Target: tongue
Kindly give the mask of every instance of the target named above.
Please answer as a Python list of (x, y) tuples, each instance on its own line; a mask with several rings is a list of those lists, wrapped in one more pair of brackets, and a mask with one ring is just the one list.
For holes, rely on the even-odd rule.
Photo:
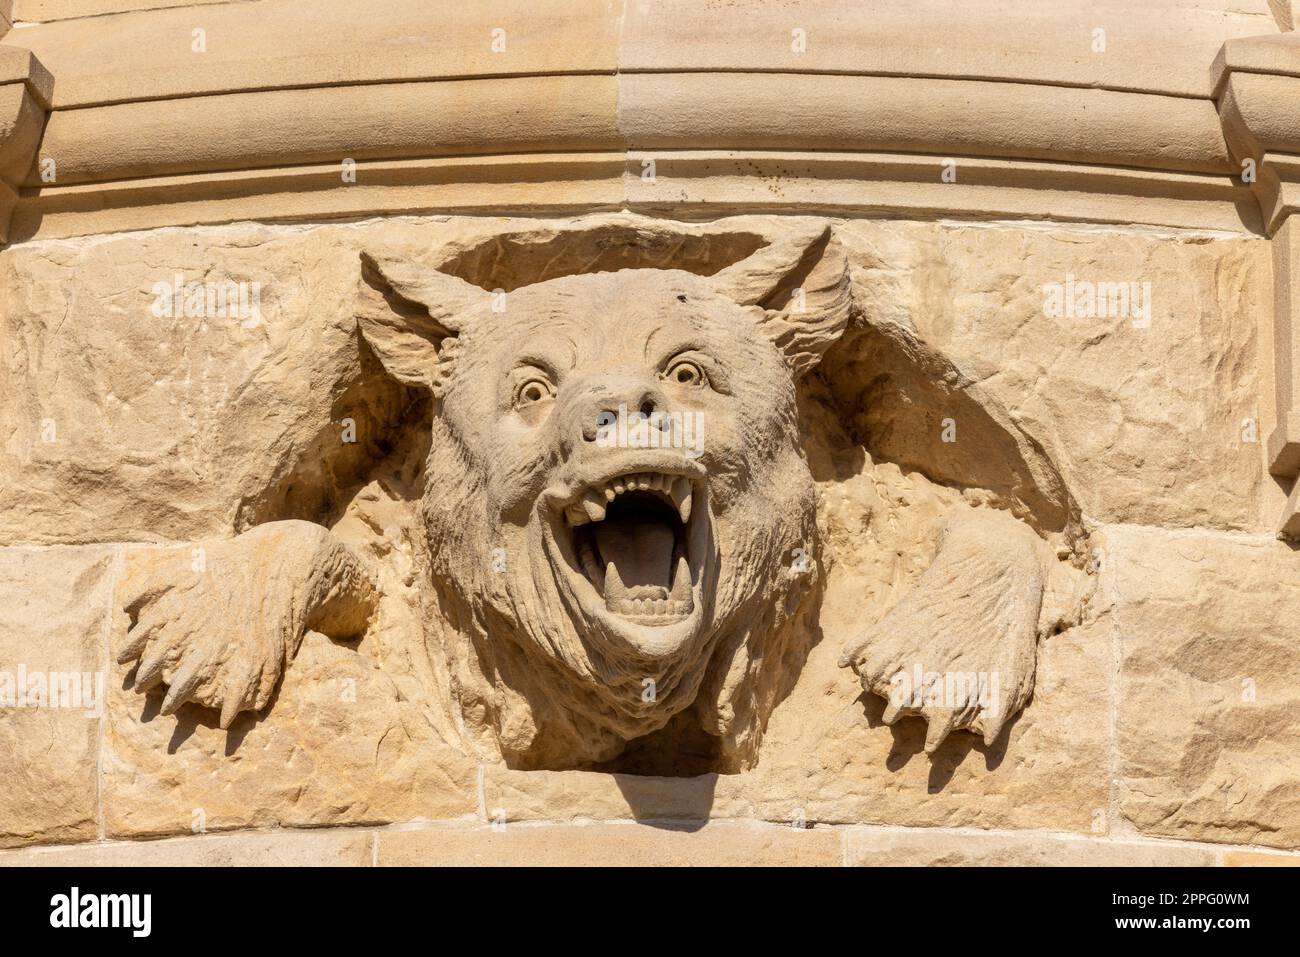
[(669, 593), (675, 537), (673, 529), (663, 522), (609, 519), (595, 525), (595, 537), (602, 561), (606, 563), (605, 594), (606, 601), (630, 598), (666, 598)]

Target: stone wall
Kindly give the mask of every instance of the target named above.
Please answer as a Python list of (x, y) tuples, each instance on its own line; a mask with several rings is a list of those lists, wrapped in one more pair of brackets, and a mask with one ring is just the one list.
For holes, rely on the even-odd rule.
[[(1024, 0), (744, 0), (389, 1), (363, 10), (347, 0), (0, 0), (0, 694), (0, 865), (554, 863), (1300, 865), (1300, 656), (1289, 613), (1300, 610), (1300, 250), (1300, 4), (1295, 0), (1103, 0), (1083, 5)], [(425, 373), (455, 360), (458, 314), (443, 294), (500, 292), (636, 267), (658, 269), (667, 313), (695, 296), (772, 339), (732, 337), (734, 352), (784, 363), (765, 382), (789, 400), (786, 467), (811, 486), (798, 517), (817, 531), (807, 594), (788, 567), (736, 547), (749, 578), (729, 596), (782, 643), (742, 642), (714, 684), (745, 692), (713, 697), (707, 733), (674, 715), (611, 762), (519, 756), (500, 742), (529, 739), (548, 706), (491, 646), (465, 651), (476, 619), (436, 587), (421, 482), (438, 395)], [(140, 684), (141, 582), (214, 570), (228, 604), (176, 603), (164, 625), (199, 636), (250, 625), (239, 583), (263, 584), (301, 554), (240, 552), (230, 543), (271, 522), (303, 523), (375, 571), (378, 593), (363, 637), (309, 629), (266, 703), (225, 713)], [(864, 637), (922, 641), (908, 598), (933, 587), (956, 514), (986, 518), (983, 549), (958, 561), (1002, 585), (985, 619), (1030, 617), (1009, 666), (1027, 671), (1033, 694), (986, 735), (969, 720), (931, 748), (935, 714), (898, 716), (846, 649)], [(977, 588), (954, 571), (931, 622), (980, 626)], [(966, 635), (933, 635), (964, 669), (984, 663)], [(748, 717), (747, 737), (724, 762), (712, 748)], [(576, 285), (560, 289), (575, 313), (604, 314)], [(816, 322), (799, 326), (796, 290), (814, 296)], [(770, 496), (754, 512), (789, 518)], [(1025, 564), (998, 564), (1028, 540)]]
[[(819, 629), (792, 693), (774, 710), (756, 767), (741, 773), (668, 778), (583, 771), (523, 771), (480, 760), (419, 692), (438, 678), (390, 633), (347, 646), (310, 634), (267, 713), (220, 730), (212, 713), (193, 705), (162, 716), (158, 697), (135, 695), (116, 656), (127, 630), (121, 583), (135, 564), (238, 529), (349, 410), (368, 428), (384, 421), (382, 400), (359, 401), (351, 303), (358, 250), (380, 239), (430, 249), (457, 236), (506, 228), (511, 221), (411, 217), (320, 226), (235, 225), (20, 243), (0, 254), (0, 436), (0, 660), (16, 671), (105, 676), (102, 709), (6, 708), (0, 728), (0, 863), (806, 863), (1300, 864), (1300, 677), (1289, 613), (1300, 608), (1296, 553), (1272, 529), (1283, 492), (1267, 473), (1262, 439), (1276, 419), (1270, 365), (1270, 245), (1260, 237), (1146, 229), (854, 220), (835, 222), (863, 309), (944, 353), (992, 407), (1037, 439), (1077, 505), (1094, 589), (1080, 622), (1043, 640), (1032, 702), (993, 746), (960, 731), (927, 757), (921, 720), (882, 724), (883, 704), (836, 664), (844, 638), (882, 615), (917, 574), (932, 499), (950, 478), (914, 410), (861, 370), (854, 355), (827, 356), (824, 387), (886, 397), (860, 426), (866, 455), (814, 461), (829, 570)], [(264, 282), (259, 323), (154, 316), (153, 283), (176, 274)], [(1049, 316), (1043, 293), (1052, 283), (1132, 277), (1152, 282), (1150, 316)], [(883, 528), (882, 498), (899, 507)]]

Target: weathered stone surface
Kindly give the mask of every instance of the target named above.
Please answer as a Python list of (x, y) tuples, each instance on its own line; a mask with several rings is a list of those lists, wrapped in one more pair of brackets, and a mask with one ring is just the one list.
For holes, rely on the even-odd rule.
[[(1084, 231), (850, 222), (839, 230), (854, 265), (855, 291), (873, 322), (901, 325), (948, 358), (973, 391), (985, 394), (1040, 443), (1086, 514), (1101, 521), (1256, 530), (1270, 528), (1275, 516), (1262, 514), (1264, 370), (1257, 334), (1257, 320), (1271, 308), (1269, 249), (1263, 242)], [(947, 409), (898, 401), (896, 389), (917, 390), (917, 383), (895, 375), (884, 381), (864, 377), (874, 403), (862, 403), (857, 427), (877, 456), (921, 468), (938, 480), (969, 482), (971, 449), (961, 445), (972, 424), (955, 403)], [(1054, 283), (1063, 293), (1072, 276), (1078, 298), (1087, 283), (1150, 283), (1149, 326), (1145, 315), (1049, 316), (1044, 309)], [(956, 417), (956, 443), (942, 444), (942, 418)]]
[[(839, 840), (789, 823), (937, 827), (935, 834), (853, 831), (855, 862), (1213, 863), (1214, 852), (1137, 838), (1113, 816), (1118, 741), (1118, 807), (1143, 836), (1296, 848), (1300, 827), (1295, 767), (1297, 671), (1285, 635), (1296, 556), (1285, 545), (1240, 532), (1159, 530), (1099, 521), (1260, 530), (1265, 493), (1260, 444), (1242, 441), (1241, 420), (1261, 413), (1255, 314), (1266, 300), (1267, 249), (1259, 242), (908, 223), (836, 223), (832, 232), (766, 217), (689, 227), (616, 216), (569, 222), (403, 220), (317, 227), (250, 226), (16, 247), (0, 254), (0, 384), (17, 400), (0, 408), (0, 542), (105, 542), (5, 550), (54, 564), (37, 576), (0, 575), (23, 596), (52, 595), (8, 612), (62, 655), (75, 646), (111, 665), (104, 729), (54, 714), (13, 714), (8, 750), (30, 787), (0, 796), (0, 843), (65, 842), (95, 838), (101, 813), (108, 858), (125, 839), (251, 828), (377, 824), (382, 864), (438, 860), (765, 860), (839, 857)], [(511, 500), (532, 468), (517, 423), (501, 442), (480, 432), (493, 398), (474, 385), (513, 375), (511, 348), (564, 338), (543, 324), (527, 337), (492, 314), (488, 289), (509, 289), (509, 309), (577, 324), (591, 290), (646, 320), (698, 300), (755, 318), (754, 336), (727, 333), (721, 353), (745, 366), (746, 429), (752, 429), (762, 382), (785, 389), (772, 442), (710, 419), (709, 496), (729, 561), (717, 587), (758, 623), (733, 669), (694, 673), (721, 705), (675, 711), (666, 724), (635, 700), (665, 649), (572, 669), (582, 687), (562, 707), (606, 720), (601, 738), (557, 734), (553, 640), (526, 667), (508, 659), (521, 632), (568, 621), (560, 602), (518, 597), (545, 560), (523, 534), (504, 551), (522, 576), (506, 589), (486, 564), (509, 522), (475, 513)], [(937, 666), (1005, 670), (1016, 692), (1008, 721), (902, 717), (882, 699), (888, 667), (861, 688), (840, 657), (874, 626), (889, 639), (891, 662), (915, 648), (942, 656)], [(164, 631), (162, 683), (198, 701), (162, 715), (166, 687), (135, 695), (131, 643), (149, 629), (139, 583), (181, 582), (198, 546), (226, 571), (223, 588), (190, 590)], [(182, 277), (263, 281), (258, 320), (154, 317), (152, 283)], [(1128, 317), (1067, 320), (1043, 314), (1044, 285), (1077, 280), (1153, 282), (1152, 325), (1136, 329)], [(378, 596), (361, 640), (302, 626), (320, 590), (315, 567), (373, 569)], [(261, 606), (235, 606), (268, 582), (295, 624), (254, 695), (224, 697), (241, 642), (256, 639)], [(204, 838), (155, 844), (165, 860), (272, 860), (276, 841), (224, 851)], [(867, 337), (888, 326), (905, 329), (919, 352), (881, 379)], [(808, 269), (810, 317), (772, 307), (742, 312), (780, 292), (793, 263)], [(423, 386), (439, 391), (435, 437), (484, 457), (436, 456), (426, 476), (430, 409)], [(355, 293), (363, 249), (385, 263), (364, 307)], [(943, 534), (957, 515), (979, 519), (978, 534), (952, 553)], [(403, 310), (416, 301), (443, 327), (414, 339)], [(954, 444), (941, 439), (942, 396), (962, 394)], [(284, 518), (311, 520), (311, 548), (284, 544)], [(636, 706), (616, 721), (591, 703), (591, 687)], [(794, 550), (808, 545), (820, 583), (804, 593)], [(622, 328), (582, 334), (588, 348), (625, 348)], [(198, 646), (216, 671), (188, 673), (182, 651)], [(946, 392), (919, 389), (940, 366), (954, 373)], [(487, 621), (491, 640), (470, 648), (464, 628)], [(971, 835), (966, 829), (1030, 829), (1050, 836)], [(62, 740), (62, 766), (29, 750)], [(614, 270), (642, 265), (634, 296)], [(363, 845), (349, 832), (336, 854), (350, 862)], [(1255, 679), (1256, 701), (1239, 702), (1241, 678)], [(763, 636), (777, 619), (790, 628), (778, 645)], [(318, 544), (344, 561), (308, 562)], [(1069, 600), (1048, 598), (1064, 573)], [(568, 669), (587, 646), (569, 641)], [(359, 442), (340, 438), (352, 418)]]
[(799, 829), (773, 825), (713, 821), (637, 827), (625, 823), (510, 825), (505, 827), (427, 826), (380, 829), (272, 830), (136, 841), (89, 842), (77, 845), (37, 846), (0, 851), (0, 867), (203, 866), (369, 866), (375, 856), (385, 866), (476, 865), (611, 865), (652, 866), (753, 864), (839, 866), (1173, 866), (1300, 867), (1300, 855), (1236, 849), (1221, 851), (1169, 841), (1089, 838), (1055, 834), (856, 827)]
[(1300, 855), (1289, 855), (1262, 853), (1250, 851), (1228, 851), (1223, 854), (1223, 865), (1235, 867), (1300, 867)]
[[(12, 6), (15, 19), (32, 23), (97, 16), (113, 13), (157, 9), (169, 7), (187, 5), (188, 0), (14, 0)], [(205, 0), (205, 3), (220, 2), (230, 2), (230, 0)]]
[[(383, 425), (405, 407), (402, 391), (382, 378), (357, 397), (365, 372), (358, 359), (354, 317), (345, 306), (356, 283), (356, 252), (340, 241), (341, 233), (241, 227), (181, 243), (166, 234), (7, 250), (0, 258), (0, 299), (4, 333), (0, 340), (0, 391), (11, 397), (0, 410), (0, 542), (188, 540), (256, 524), (269, 511), (300, 518), (327, 510), (359, 465), (385, 438)], [(204, 316), (153, 315), (176, 304), (170, 295), (155, 295), (155, 283), (173, 292), (202, 282), (244, 284), (242, 293), (219, 300), (200, 288)], [(345, 417), (356, 421), (357, 442), (340, 442)]]
[(1038, 834), (980, 833), (976, 832), (939, 830), (931, 832), (899, 829), (849, 828), (844, 831), (845, 863), (851, 866), (982, 866), (1143, 867), (1168, 866), (1180, 867), (1215, 866), (1218, 862), (1217, 853), (1200, 847), (1181, 846), (1175, 842), (1138, 841)]
[(1300, 0), (1108, 0), (1078, 6), (1029, 0), (709, 0), (498, 0), (485, 4), (390, 0), (362, 12), (345, 0), (0, 0), (0, 864), (736, 863), (1289, 866), (1300, 857), (1300, 674), (1292, 623), (1300, 609), (1300, 331), (1300, 111)]
[(1285, 544), (1260, 537), (1113, 527), (1104, 530), (1101, 592), (1112, 607), (1120, 665), (1116, 722), (1119, 737), (1122, 813), (1143, 832), (1186, 839), (1300, 848), (1300, 771), (1294, 758), (1300, 745), (1300, 659), (1296, 658), (1293, 620), (1300, 611), (1300, 555)]
[[(927, 725), (909, 717), (890, 727), (881, 722), (885, 701), (865, 694), (837, 662), (840, 649), (828, 639), (811, 650), (797, 685), (771, 716), (756, 767), (743, 773), (676, 778), (661, 778), (577, 772), (518, 772), (494, 766), (485, 768), (485, 808), (491, 820), (635, 819), (647, 820), (756, 818), (779, 823), (886, 823), (939, 827), (1030, 828), (1089, 832), (1108, 825), (1109, 757), (1109, 629), (1103, 621), (1055, 635), (1040, 647), (1036, 695), (1024, 713), (990, 749), (969, 733), (952, 734), (929, 760), (923, 752)], [(868, 591), (838, 568), (831, 573), (825, 611), (837, 607), (841, 610), (822, 621), (827, 634), (845, 634), (860, 613), (851, 596)]]
[[(1108, 731), (1105, 719), (1109, 650), (1099, 626), (1091, 625), (1058, 634), (1040, 646), (1035, 697), (1009, 730), (988, 748), (972, 734), (951, 735), (930, 758), (923, 754), (927, 728), (920, 719), (906, 718), (891, 727), (880, 723), (886, 702), (876, 696), (857, 696), (845, 691), (834, 647), (825, 642), (811, 651), (798, 686), (771, 718), (764, 753), (752, 773), (719, 777), (715, 805), (768, 820), (849, 823), (892, 823), (923, 826), (1019, 827), (1091, 832), (1108, 805)], [(854, 615), (853, 607), (845, 601), (841, 614)], [(837, 622), (823, 624), (829, 634)]]
[(717, 822), (702, 825), (659, 827), (630, 823), (507, 825), (503, 828), (388, 830), (378, 832), (378, 865), (383, 866), (836, 866), (841, 863), (840, 835), (827, 828), (800, 829), (750, 822)]
[[(960, 5), (878, 0), (869, 10), (824, 0), (701, 5), (693, 0), (537, 0), (442, 6), (433, 32), (422, 0), (390, 0), (359, 18), (346, 0), (260, 0), (256, 6), (207, 1), (197, 13), (177, 0), (28, 0), (29, 18), (50, 21), (12, 30), (5, 42), (34, 51), (58, 78), (45, 143), (61, 164), (57, 183), (30, 178), (19, 207), (20, 235), (76, 235), (161, 225), (372, 215), (385, 211), (532, 212), (635, 206), (655, 214), (707, 217), (737, 209), (842, 209), (846, 215), (915, 215), (1165, 224), (1244, 231), (1260, 226), (1258, 192), (1231, 181), (1235, 157), (1257, 153), (1227, 149), (1211, 66), (1225, 41), (1276, 32), (1291, 17), (1291, 0), (1170, 0), (1155, 6), (1106, 2), (1095, 9), (1020, 0), (976, 0)], [(339, 180), (337, 162), (356, 153), (364, 158), (357, 184)], [(962, 159), (957, 181), (939, 179), (945, 156)], [(1289, 97), (1278, 91), (1273, 99), (1283, 132)], [(659, 160), (659, 176), (642, 179), (641, 158)], [(1294, 154), (1294, 138), (1283, 137), (1276, 150)], [(174, 130), (193, 127), (204, 136), (178, 137)], [(587, 162), (602, 145), (607, 162)], [(447, 152), (471, 154), (446, 165)], [(165, 117), (149, 104), (167, 101)]]
[(115, 550), (99, 547), (62, 547), (54, 548), (0, 548), (0, 782), (0, 846), (93, 839), (97, 832), (96, 781), (108, 631)]
[[(354, 545), (386, 565), (390, 532), (416, 544), (406, 581), (408, 616), (421, 630), (479, 754), (521, 767), (592, 767), (623, 759), (626, 742), (639, 741), (623, 770), (689, 771), (696, 745), (714, 739), (697, 761), (715, 771), (753, 764), (767, 714), (798, 676), (782, 663), (802, 657), (819, 593), (814, 479), (801, 456), (800, 411), (818, 420), (830, 458), (855, 459), (863, 489), (874, 467), (806, 375), (841, 337), (854, 313), (848, 263), (830, 223), (812, 218), (741, 217), (705, 227), (605, 214), (557, 224), (443, 224), (422, 235), (416, 222), (313, 229), (232, 228), (188, 256), (281, 274), (321, 273), (311, 296), (285, 289), (272, 316), (192, 316), (185, 286), (186, 318), (150, 315), (171, 331), (198, 321), (233, 404), (190, 396), (208, 419), (174, 428), (168, 404), (186, 396), (185, 349), (142, 365), (136, 350), (107, 365), (123, 384), (51, 394), (88, 406), (60, 417), (79, 424), (25, 450), (52, 459), (21, 463), (48, 494), (19, 499), (14, 524), (56, 535), (186, 538), (217, 558), (295, 518), (341, 529), (321, 553), (351, 555)], [(992, 741), (1034, 688), (1035, 644), (1052, 565), (1077, 529), (1063, 529), (1055, 554), (1034, 529), (989, 509), (977, 490), (968, 498), (895, 471), (875, 484), (914, 482), (910, 495), (880, 506), (930, 578), (906, 583), (940, 611), (965, 600), (971, 615), (958, 629), (918, 606), (897, 606), (884, 631), (901, 631), (932, 651), (927, 666), (1001, 672), (1007, 691), (1003, 707), (961, 702), (927, 715), (935, 745), (953, 729), (976, 728)], [(169, 684), (162, 712), (191, 697), (231, 718), (242, 709), (261, 710), (303, 623), (270, 643), (258, 637), (265, 593), (309, 616), (315, 592), (278, 576), (308, 575), (280, 544), (226, 563), (231, 573), (122, 593), (134, 629), (117, 654), (140, 661), (139, 689)], [(602, 526), (606, 504), (628, 492), (665, 501), (681, 518), (650, 521), (670, 536), (651, 577), (641, 580), (640, 546), (626, 548), (619, 576), (583, 571), (576, 585), (551, 531), (553, 519), (572, 550), (582, 533), (598, 534), (607, 559), (628, 519)], [(711, 423), (700, 447), (603, 447), (577, 429), (614, 399), (639, 413), (648, 403)], [(115, 278), (123, 303), (107, 323), (134, 340), (147, 299), (124, 288), (179, 254), (151, 234), (78, 249), (87, 283), (125, 256), (135, 272)], [(50, 345), (73, 376), (101, 371), (41, 324), (48, 308), (18, 308), (20, 332)], [(538, 414), (495, 396), (494, 385), (521, 375), (533, 368)], [(886, 562), (866, 586), (879, 601), (896, 601), (902, 563)], [(366, 503), (400, 479), (408, 514), (379, 516)], [(574, 334), (587, 348), (520, 365), (520, 342), (559, 349)], [(877, 693), (886, 677), (859, 640), (848, 659)], [(60, 515), (66, 490), (96, 484), (96, 510)], [(17, 362), (14, 376), (29, 391), (47, 389), (47, 369)], [(29, 395), (15, 419), (58, 426)], [(765, 306), (797, 278), (802, 293), (784, 307)], [(369, 573), (340, 573), (326, 580), (330, 594)], [(357, 281), (357, 295), (328, 298), (348, 273)], [(1007, 543), (1001, 551), (970, 549), (982, 537)], [(431, 391), (437, 404), (431, 427), (421, 396)], [(30, 249), (60, 259), (75, 246)], [(370, 531), (347, 543), (348, 520)], [(508, 307), (499, 312), (492, 289), (508, 290)], [(166, 445), (131, 450), (139, 436)], [(103, 425), (121, 411), (122, 433)], [(494, 548), (511, 560), (495, 571)], [(434, 605), (445, 624), (426, 621)]]
[(354, 830), (306, 831), (278, 830), (222, 835), (205, 835), (158, 840), (97, 842), (74, 846), (34, 847), (20, 851), (0, 852), (0, 867), (165, 867), (338, 866), (370, 866), (372, 859), (373, 842), (372, 831)]
[[(358, 247), (378, 235), (385, 245), (426, 247), (484, 226), (391, 220), (380, 226), (299, 228), (238, 226), (205, 229), (181, 245), (166, 231), (129, 238), (44, 243), (10, 249), (1, 256), (6, 392), (19, 398), (3, 410), (8, 468), (22, 467), (24, 498), (9, 493), (0, 512), (0, 535), (7, 542), (187, 538), (227, 530), (286, 493), (295, 456), (336, 437), (358, 390), (354, 320), (349, 310)], [(1269, 299), (1267, 245), (1246, 240), (1204, 241), (1129, 234), (852, 221), (837, 228), (853, 267), (856, 296), (873, 321), (901, 323), (944, 352), (1042, 443), (1088, 514), (1105, 521), (1259, 529), (1260, 445), (1242, 442), (1242, 420), (1261, 415), (1255, 320)], [(261, 282), (261, 322), (249, 330), (238, 320), (164, 319), (151, 315), (152, 285), (182, 278)], [(1152, 282), (1152, 326), (1143, 330), (1124, 318), (1053, 319), (1043, 314), (1044, 286), (1072, 275), (1082, 282)], [(884, 459), (944, 470), (938, 438), (943, 409), (923, 409), (920, 421), (891, 405), (888, 384), (875, 383), (885, 407), (861, 422)], [(362, 442), (378, 439), (398, 397), (381, 395), (365, 409), (376, 421), (360, 430)], [(59, 500), (57, 488), (94, 488), (93, 506)], [(344, 480), (356, 464), (346, 448), (332, 469)], [(213, 449), (222, 449), (219, 483)]]
[[(144, 698), (129, 690), (130, 666), (114, 665), (104, 746), (103, 797), (106, 833), (113, 837), (188, 833), (197, 827), (212, 831), (244, 827), (292, 826), (456, 818), (473, 814), (477, 808), (474, 764), (439, 735), (399, 649), (381, 649), (374, 641), (343, 645), (310, 631), (267, 713), (242, 713), (226, 732), (219, 727), (217, 715), (194, 704), (185, 705), (173, 716), (160, 715), (161, 688)], [(114, 627), (113, 657), (125, 640), (126, 615), (119, 612)], [(135, 549), (126, 561), (155, 561), (153, 549)], [(376, 656), (387, 658), (393, 669), (386, 674)]]

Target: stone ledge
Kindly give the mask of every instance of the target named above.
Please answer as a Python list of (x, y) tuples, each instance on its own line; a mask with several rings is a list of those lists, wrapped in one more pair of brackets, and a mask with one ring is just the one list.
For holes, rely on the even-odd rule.
[(1135, 838), (1098, 838), (1050, 833), (879, 827), (818, 827), (810, 829), (742, 821), (650, 824), (623, 822), (509, 824), (499, 829), (453, 822), (429, 822), (378, 829), (252, 830), (145, 841), (113, 841), (0, 850), (0, 867), (237, 866), (560, 866), (1042, 866), (1235, 866), (1300, 866), (1300, 856), (1246, 847), (1228, 848)]
[(53, 77), (29, 50), (6, 44), (0, 46), (0, 243), (9, 241), (8, 226), (12, 212), (18, 201), (18, 187), (32, 167), (43, 131), (52, 95)]
[(422, 865), (483, 866), (532, 865), (561, 866), (614, 866), (721, 865), (744, 866), (836, 866), (842, 861), (840, 836), (830, 828), (801, 829), (748, 822), (712, 822), (705, 824), (652, 825), (635, 823), (597, 823), (582, 825), (548, 825), (508, 824), (501, 828), (396, 830), (378, 831), (377, 863), (381, 866)]
[[(559, 154), (615, 148), (623, 143), (616, 127), (616, 83), (612, 77), (583, 75), (414, 82), (373, 86), (347, 86), (222, 94), (160, 102), (149, 101), (54, 112), (41, 142), (41, 157), (57, 162), (59, 188), (90, 182), (331, 163), (335, 181), (342, 184), (342, 160), (397, 160), (414, 157), (477, 154), (496, 157), (532, 153)], [(38, 189), (43, 185), (35, 170), (24, 185)]]
[[(221, 224), (246, 220), (299, 222), (399, 214), (439, 214), (551, 216), (609, 208), (713, 218), (746, 211), (851, 216), (908, 212), (919, 218), (1005, 219), (1154, 226), (1251, 234), (1259, 231), (1259, 207), (1251, 191), (1227, 175), (1167, 172), (1001, 159), (960, 158), (958, 182), (939, 182), (945, 157), (900, 154), (779, 151), (677, 150), (659, 152), (600, 151), (357, 161), (355, 183), (343, 183), (338, 163), (150, 177), (115, 182), (52, 186), (25, 192), (16, 209), (11, 230), (14, 242), (112, 233), (187, 224)], [(642, 180), (647, 160), (655, 160), (656, 181)]]
[(372, 862), (372, 833), (364, 830), (296, 831), (285, 830), (204, 835), (153, 841), (109, 842), (29, 848), (22, 851), (0, 851), (0, 868), (42, 866), (62, 867), (253, 866), (367, 866)]
[[(257, 4), (221, 3), (128, 12), (110, 17), (47, 23), (18, 31), (9, 38), (32, 49), (59, 79), (54, 101), (56, 111), (118, 103), (211, 96), (215, 94), (452, 79), (616, 72), (617, 66), (617, 22), (622, 3), (601, 0), (504, 0), (488, 5), (440, 2), (432, 12), (430, 0), (393, 0), (361, 10), (348, 0), (258, 0)], [(505, 50), (494, 53), (492, 29), (507, 29)], [(202, 29), (202, 51), (194, 50), (196, 29)]]
[[(1011, 80), (1044, 84), (1204, 97), (1210, 94), (1205, 69), (1225, 39), (1267, 32), (1273, 23), (1233, 10), (1215, 10), (1202, 3), (1143, 5), (1042, 3), (1038, 0), (971, 0), (962, 4), (885, 0), (860, 5), (834, 0), (760, 5), (702, 6), (692, 0), (661, 0), (652, 4), (627, 4), (620, 62), (621, 70), (690, 71), (706, 66), (716, 70), (771, 70)], [(795, 27), (805, 31), (806, 51), (795, 53), (790, 43)], [(1105, 53), (1093, 51), (1094, 30), (1105, 30)], [(1169, 43), (1171, 20), (1178, 20), (1178, 45)]]
[[(435, 31), (430, 28), (428, 0), (391, 0), (359, 17), (348, 0), (260, 0), (256, 12), (261, 29), (247, 30), (251, 12), (246, 4), (199, 4), (176, 9), (174, 0), (21, 0), (18, 20), (47, 20), (123, 12), (106, 20), (48, 22), (21, 30), (24, 42), (61, 77), (55, 108), (255, 89), (554, 72), (769, 71), (1011, 80), (1033, 84), (1119, 90), (1208, 100), (1211, 90), (1206, 69), (1224, 42), (1277, 29), (1260, 17), (1188, 6), (1178, 9), (1107, 8), (1077, 11), (1032, 0), (978, 0), (958, 6), (887, 0), (859, 9), (835, 0), (701, 9), (695, 0), (516, 0), (488, 5), (441, 3)], [(191, 30), (205, 28), (207, 47), (200, 60), (191, 49)], [(506, 50), (493, 53), (491, 29), (507, 30)], [(802, 53), (792, 49), (792, 29), (803, 29), (808, 42)], [(1094, 29), (1105, 29), (1105, 53), (1093, 52)], [(1168, 44), (1172, 18), (1178, 26), (1179, 44)], [(1024, 40), (1008, 45), (1009, 28)]]
[(928, 833), (914, 830), (850, 829), (845, 832), (845, 864), (857, 866), (1087, 866), (1127, 867), (1132, 866), (1212, 866), (1218, 863), (1218, 853), (1204, 847), (1162, 842), (1086, 838), (1075, 835), (1000, 832), (994, 833), (947, 832)]
[(1282, 35), (1253, 37), (1227, 41), (1213, 66), (1215, 96), (1227, 143), (1239, 167), (1252, 161), (1255, 166), (1253, 183), (1259, 199), (1267, 231), (1271, 236), (1300, 205), (1296, 195), (1300, 187), (1300, 112), (1294, 106), (1300, 99), (1300, 34), (1286, 33)]
[[(1234, 172), (1212, 101), (1050, 86), (913, 78), (783, 74), (695, 73), (691, 74), (568, 75), (457, 79), (223, 93), (164, 101), (139, 101), (54, 112), (41, 142), (41, 157), (57, 161), (59, 186), (157, 176), (361, 160), (477, 154), (491, 155), (624, 148), (648, 152), (690, 150), (889, 152), (936, 155), (932, 181), (939, 185), (939, 161), (946, 157), (978, 157), (1225, 175)], [(44, 183), (34, 171), (23, 185), (38, 190)], [(1080, 115), (1099, 117), (1082, 129), (1074, 118)]]
[[(1018, 0), (1010, 6), (989, 0), (939, 12), (892, 0), (866, 13), (823, 0), (701, 13), (682, 0), (646, 5), (614, 0), (442, 6), (434, 34), (425, 0), (400, 0), (359, 19), (345, 0), (269, 0), (176, 7), (168, 0), (30, 0), (56, 18), (87, 8), (105, 14), (33, 25), (9, 34), (59, 78), (41, 156), (59, 164), (54, 186), (25, 167), (21, 237), (62, 235), (220, 221), (368, 215), (397, 210), (483, 212), (483, 200), (471, 190), (428, 196), (371, 168), (345, 188), (337, 166), (345, 158), (386, 164), (476, 152), (497, 160), (521, 152), (618, 149), (628, 154), (628, 205), (690, 213), (808, 207), (847, 214), (905, 209), (926, 214), (1114, 222), (1262, 232), (1293, 199), (1283, 160), (1270, 161), (1242, 203), (1230, 188), (1237, 169), (1223, 132), (1238, 94), (1216, 96), (1208, 67), (1221, 46), (1238, 87), (1300, 80), (1274, 71), (1284, 49), (1266, 17), (1206, 9), (1069, 11)], [(642, 198), (632, 151), (735, 150), (734, 164), (691, 173)], [(541, 182), (492, 204), (495, 211), (536, 212), (608, 202)], [(853, 170), (854, 157), (874, 150), (923, 156), (912, 169), (865, 175)], [(1285, 118), (1285, 88), (1249, 94), (1248, 130), (1260, 110)], [(219, 206), (161, 194), (215, 189), (202, 175), (229, 180)], [(774, 166), (762, 153), (782, 149), (806, 157), (833, 150), (848, 163), (803, 159)], [(937, 166), (956, 153), (962, 185), (939, 183)], [(314, 181), (311, 164), (333, 161), (334, 190)], [(980, 163), (995, 158), (1011, 164), (1010, 173), (981, 178)], [(1007, 17), (1034, 42), (1006, 47)], [(1144, 169), (1151, 177), (1136, 193), (1121, 180)], [(1097, 28), (1107, 31), (1105, 55), (1090, 50)], [(1181, 32), (1178, 47), (1164, 45), (1172, 16)], [(805, 52), (791, 50), (792, 29), (810, 38)], [(496, 29), (507, 30), (505, 50), (491, 48)], [(194, 29), (204, 29), (202, 53), (190, 46)], [(65, 190), (86, 183), (102, 184), (78, 196)], [(1054, 166), (1036, 178), (1032, 163)]]
[[(711, 72), (623, 74), (619, 77), (618, 126), (631, 150), (688, 149), (883, 151), (963, 157), (999, 158), (1222, 174), (1233, 172), (1213, 103), (1208, 100), (1060, 86), (918, 77)], [(1080, 116), (1091, 117), (1086, 126), (1078, 122)]]
[(80, 18), (98, 17), (110, 14), (175, 7), (205, 6), (215, 4), (240, 2), (240, 0), (9, 0), (5, 5), (13, 10), (11, 19), (29, 24)]

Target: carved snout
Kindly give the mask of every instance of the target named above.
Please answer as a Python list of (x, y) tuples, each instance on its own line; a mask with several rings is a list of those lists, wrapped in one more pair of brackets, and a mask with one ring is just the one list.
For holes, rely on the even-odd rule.
[(668, 412), (667, 401), (656, 381), (646, 376), (633, 373), (608, 373), (573, 383), (573, 390), (567, 398), (562, 396), (563, 407), (561, 425), (566, 444), (591, 443), (596, 441), (601, 431), (615, 425), (621, 417), (627, 417), (638, 413), (654, 423), (661, 419), (653, 414)]

